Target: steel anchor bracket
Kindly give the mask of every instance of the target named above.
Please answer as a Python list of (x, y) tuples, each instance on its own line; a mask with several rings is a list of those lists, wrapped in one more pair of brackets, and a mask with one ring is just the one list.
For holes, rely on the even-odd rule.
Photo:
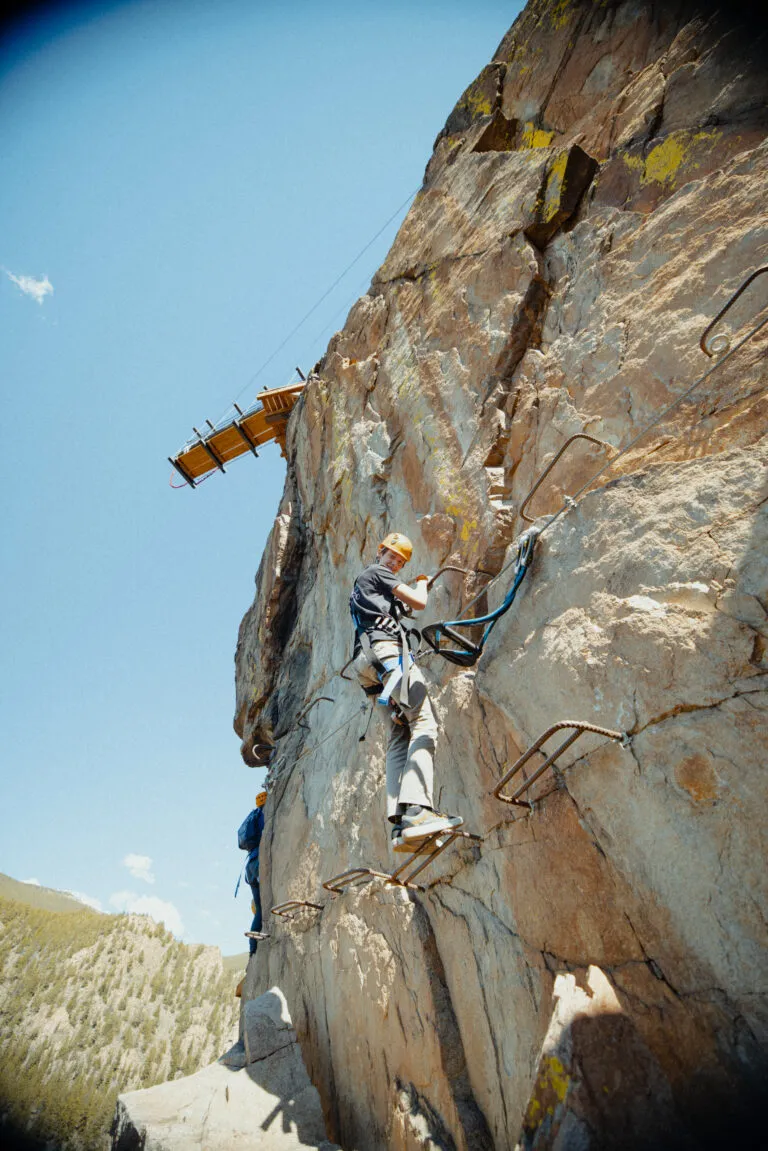
[[(498, 783), (492, 794), (504, 803), (532, 809), (532, 804), (520, 798), (567, 749), (585, 732), (591, 732), (619, 742), (626, 747), (629, 739), (625, 733), (605, 728), (583, 721), (565, 721), (555, 723), (543, 733), (528, 750), (521, 755)], [(555, 751), (510, 795), (502, 794), (503, 789), (552, 735), (558, 731), (572, 729), (571, 733)]]
[(751, 283), (760, 276), (768, 272), (768, 265), (759, 268), (750, 275), (731, 296), (723, 307), (706, 328), (700, 339), (701, 350), (710, 358), (728, 351), (731, 345), (731, 338), (723, 332), (711, 338), (710, 334), (713, 330)]
[(390, 877), (390, 882), (405, 887), (425, 891), (423, 887), (413, 882), (418, 875), (434, 862), (437, 857), (458, 839), (465, 839), (476, 842), (482, 842), (482, 836), (459, 829), (452, 829), (447, 831), (437, 832), (425, 839), (419, 847)]
[(323, 911), (323, 906), (310, 901), (298, 900), (288, 900), (271, 908), (271, 913), (285, 919), (291, 919), (295, 913), (302, 908), (308, 908), (320, 911)]
[(362, 885), (374, 878), (380, 878), (388, 881), (392, 879), (389, 874), (365, 867), (350, 868), (322, 883), (323, 888), (332, 893), (340, 895), (348, 888)]
[(428, 867), (439, 855), (458, 839), (462, 838), (482, 843), (483, 837), (463, 830), (451, 829), (446, 831), (436, 832), (425, 838), (400, 867), (390, 874), (365, 867), (351, 868), (324, 882), (322, 886), (332, 894), (341, 895), (349, 888), (363, 884), (377, 878), (384, 880), (386, 884), (424, 892), (426, 888), (414, 882), (415, 877)]
[(300, 713), (295, 722), (295, 726), (310, 731), (310, 725), (305, 720), (310, 711), (321, 702), (325, 701), (335, 703), (335, 699), (328, 696), (319, 696), (314, 700)]
[[(528, 523), (533, 523), (534, 519), (526, 513), (526, 508), (541, 485), (561, 458), (566, 452), (572, 443), (579, 439), (583, 439), (602, 447), (614, 454), (618, 451), (614, 446), (603, 440), (583, 432), (579, 432), (568, 438), (538, 478), (520, 506), (519, 513), (521, 518)], [(570, 496), (566, 496), (563, 501), (570, 507), (574, 506), (574, 502)]]

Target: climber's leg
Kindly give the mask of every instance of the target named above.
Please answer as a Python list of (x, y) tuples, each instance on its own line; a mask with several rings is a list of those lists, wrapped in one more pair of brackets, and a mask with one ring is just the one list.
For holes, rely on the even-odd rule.
[[(260, 886), (258, 880), (250, 884), (252, 895), (252, 909), (254, 913), (250, 929), (253, 932), (261, 932), (262, 928), (262, 912), (260, 896)], [(254, 939), (249, 939), (249, 954), (253, 955), (256, 951), (258, 941)]]
[(400, 785), (399, 802), (404, 806), (417, 806), (433, 809), (434, 757), (438, 732), (436, 719), (427, 691), (423, 675), (419, 668), (415, 666), (410, 671), (409, 694), (411, 702), (409, 707), (400, 709), (406, 722), (408, 734), (407, 756)]
[(401, 797), (402, 781), (407, 762), (410, 739), (410, 731), (407, 724), (395, 722), (389, 708), (387, 719), (390, 729), (386, 760), (387, 818), (392, 823), (398, 823), (404, 806)]

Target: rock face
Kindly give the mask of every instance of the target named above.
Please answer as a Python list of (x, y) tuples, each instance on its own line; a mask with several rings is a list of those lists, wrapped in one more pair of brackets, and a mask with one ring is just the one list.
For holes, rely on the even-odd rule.
[[(768, 705), (765, 330), (728, 358), (712, 359), (698, 346), (702, 332), (746, 276), (768, 260), (768, 125), (764, 38), (694, 5), (534, 0), (518, 19), (487, 68), (462, 96), (435, 145), (420, 192), (368, 294), (355, 304), (290, 420), (286, 490), (237, 645), (237, 725), (247, 762), (254, 742), (274, 743), (262, 869), (264, 906), (295, 898), (324, 905), (271, 923), (272, 935), (249, 968), (246, 997), (280, 980), (333, 1138), (347, 1149), (696, 1147), (717, 1144), (748, 1118), (767, 1060), (765, 826)], [(607, 461), (606, 448), (577, 440), (534, 496), (529, 511), (545, 529), (514, 607), (497, 625), (476, 667), (461, 670), (434, 655), (422, 661), (438, 715), (437, 800), (484, 839), (448, 849), (422, 877), (424, 894), (375, 882), (334, 897), (320, 883), (352, 866), (393, 870), (384, 813), (384, 732), (375, 718), (364, 742), (363, 694), (337, 674), (352, 653), (347, 600), (355, 576), (390, 529), (415, 540), (414, 574), (450, 564), (500, 575), (471, 613), (498, 605), (507, 589), (522, 503), (543, 468), (571, 435), (584, 431), (622, 450), (714, 363), (713, 375), (637, 442), (549, 528), (547, 519)], [(503, 805), (491, 793), (509, 766), (551, 723), (577, 719), (630, 734), (628, 745), (586, 734), (531, 788), (532, 811)], [(456, 617), (488, 577), (447, 574), (435, 587), (422, 622)], [(739, 340), (768, 303), (768, 275), (752, 283), (718, 328)]]
[(229, 1151), (236, 1147), (279, 1151), (305, 1147), (334, 1151), (334, 1146), (326, 1140), (318, 1094), (309, 1081), (284, 997), (276, 986), (246, 1005), (244, 1039), (218, 1062), (189, 1077), (120, 1096), (113, 1128), (113, 1151), (187, 1151), (192, 1147), (213, 1151)]

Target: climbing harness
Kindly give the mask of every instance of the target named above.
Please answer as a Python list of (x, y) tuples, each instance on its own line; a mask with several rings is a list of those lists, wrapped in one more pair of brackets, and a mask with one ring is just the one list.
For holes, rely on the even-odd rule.
[[(550, 726), (516, 761), (493, 790), (492, 794), (504, 803), (522, 807), (532, 810), (532, 804), (520, 798), (566, 750), (585, 732), (591, 732), (621, 742), (625, 747), (630, 740), (626, 733), (604, 728), (588, 722), (565, 720)], [(528, 777), (523, 781), (511, 795), (502, 794), (505, 787), (552, 735), (559, 731), (571, 729), (571, 733), (553, 753)]]
[[(427, 582), (427, 590), (431, 590), (438, 578), (446, 572), (455, 572), (466, 575), (486, 575), (490, 576), (492, 574), (482, 569), (470, 569), (464, 568), (454, 565), (445, 565), (431, 576)], [(354, 654), (344, 665), (338, 673), (340, 677), (348, 682), (354, 682), (354, 678), (345, 674), (348, 669), (357, 657)], [(408, 630), (413, 634), (420, 636), (422, 633), (415, 627)], [(414, 663), (418, 658), (419, 652), (418, 651), (413, 655)], [(371, 689), (371, 694), (375, 693), (377, 690), (375, 687)]]
[[(489, 614), (469, 619), (458, 618), (429, 625), (422, 629), (422, 637), (434, 651), (450, 662), (465, 667), (473, 666), (480, 657), (490, 634), (498, 620), (509, 610), (532, 561), (536, 542), (539, 533), (537, 528), (530, 528), (517, 539), (515, 570), (512, 585), (498, 608)], [(486, 625), (482, 635), (477, 644), (455, 629), (476, 627)], [(443, 646), (447, 639), (454, 647)]]
[(374, 685), (364, 689), (367, 694), (377, 694), (379, 704), (388, 705), (394, 689), (400, 687), (396, 697), (404, 708), (409, 706), (409, 673), (412, 662), (412, 648), (417, 649), (421, 638), (418, 629), (405, 627), (401, 619), (410, 616), (410, 610), (405, 604), (397, 603), (392, 607), (392, 615), (377, 615), (368, 626), (390, 635), (392, 640), (400, 645), (400, 656), (381, 660), (376, 654), (366, 628), (360, 617), (359, 610), (361, 606), (358, 596), (358, 588), (356, 583), (349, 601), (349, 605), (357, 641), (370, 666), (374, 669), (380, 681), (381, 691)]

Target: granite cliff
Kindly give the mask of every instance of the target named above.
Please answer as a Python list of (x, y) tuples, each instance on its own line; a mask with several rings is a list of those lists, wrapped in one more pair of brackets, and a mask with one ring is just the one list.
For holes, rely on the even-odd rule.
[[(749, 1120), (766, 1073), (766, 735), (768, 727), (765, 332), (759, 333), (625, 454), (543, 534), (513, 609), (497, 625), (478, 664), (465, 670), (432, 655), (422, 661), (439, 717), (438, 799), (483, 840), (453, 844), (421, 877), (424, 893), (375, 880), (332, 897), (320, 884), (350, 867), (394, 868), (384, 816), (382, 725), (375, 718), (363, 743), (362, 693), (337, 675), (352, 653), (347, 600), (354, 578), (388, 529), (411, 535), (421, 572), (453, 565), (498, 576), (512, 557), (524, 496), (569, 436), (585, 432), (621, 450), (713, 363), (698, 338), (745, 277), (768, 261), (768, 97), (764, 34), (693, 3), (532, 0), (450, 115), (428, 162), (424, 183), (381, 269), (330, 344), (290, 421), (286, 488), (237, 644), (237, 729), (248, 764), (255, 743), (274, 746), (262, 871), (265, 908), (292, 898), (321, 905), (269, 923), (272, 936), (249, 966), (245, 999), (280, 985), (332, 1138), (346, 1149), (682, 1147), (717, 1145)], [(509, 766), (549, 725), (569, 718), (628, 733), (624, 743), (587, 733), (530, 789), (531, 811), (501, 804), (492, 791)], [(606, 449), (579, 439), (557, 465), (529, 508), (539, 527), (606, 462)], [(436, 585), (422, 622), (455, 617), (481, 589), (488, 575), (446, 573)], [(768, 302), (768, 275), (754, 281), (720, 325), (736, 342)], [(512, 577), (506, 570), (471, 611), (498, 605)]]

